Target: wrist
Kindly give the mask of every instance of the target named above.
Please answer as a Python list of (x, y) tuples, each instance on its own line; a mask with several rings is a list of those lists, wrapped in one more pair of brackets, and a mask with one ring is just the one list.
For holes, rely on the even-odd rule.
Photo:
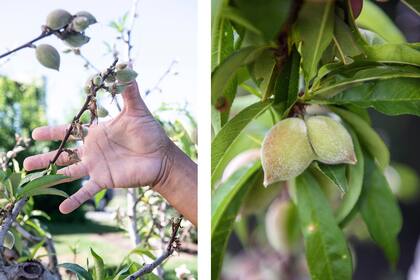
[(159, 179), (153, 186), (153, 189), (161, 195), (175, 208), (194, 224), (196, 224), (197, 191), (197, 165), (182, 151), (171, 141), (170, 142), (169, 146), (162, 162), (161, 175)]

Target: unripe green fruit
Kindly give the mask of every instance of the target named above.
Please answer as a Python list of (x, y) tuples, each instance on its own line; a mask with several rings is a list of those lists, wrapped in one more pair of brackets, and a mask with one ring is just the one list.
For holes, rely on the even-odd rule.
[(9, 231), (7, 231), (5, 235), (4, 242), (3, 246), (8, 249), (11, 250), (14, 246), (15, 242), (15, 238), (13, 234)]
[(95, 86), (97, 86), (101, 85), (102, 81), (103, 81), (101, 76), (98, 74), (94, 76), (92, 80), (92, 81)]
[(127, 63), (120, 63), (116, 65), (116, 69), (118, 70), (122, 70), (126, 68), (127, 68)]
[(285, 181), (294, 178), (304, 171), (316, 157), (310, 144), (305, 123), (302, 119), (296, 118), (289, 118), (279, 122), (269, 131), (265, 137), (262, 145), (261, 156), (262, 164), (264, 172), (264, 187), (279, 181)]
[(99, 108), (98, 106), (97, 113), (98, 117), (103, 118), (109, 115), (109, 113), (104, 107), (100, 106)]
[(72, 26), (73, 30), (77, 31), (78, 32), (82, 32), (88, 28), (89, 26), (89, 21), (86, 17), (82, 16), (76, 16), (72, 21)]
[(134, 70), (127, 68), (124, 69), (116, 71), (116, 76), (117, 80), (121, 82), (126, 83), (133, 81), (137, 76), (138, 75)]
[(315, 153), (318, 161), (329, 164), (341, 164), (339, 163), (356, 164), (356, 159), (352, 139), (350, 135), (343, 125), (329, 117), (325, 116), (314, 116), (308, 118), (305, 120), (308, 130), (309, 139)]
[(64, 27), (71, 22), (72, 18), (72, 15), (68, 12), (67, 11), (62, 9), (58, 9), (53, 11), (48, 14), (46, 22), (46, 26), (53, 30), (58, 30)]
[(86, 11), (81, 11), (76, 13), (76, 16), (81, 16), (87, 18), (88, 20), (89, 25), (91, 25), (97, 23), (97, 21), (95, 17), (90, 13)]
[(36, 57), (39, 62), (44, 66), (51, 69), (58, 70), (59, 70), (60, 64), (60, 56), (58, 52), (53, 46), (46, 44), (41, 44), (36, 47)]
[(292, 202), (288, 200), (275, 200), (270, 206), (266, 214), (265, 220), (266, 230), (266, 234), (268, 241), (273, 248), (280, 252), (284, 254), (288, 254), (295, 246), (299, 237), (299, 229), (296, 208)]
[(76, 34), (71, 34), (67, 36), (64, 40), (68, 45), (74, 48), (76, 48), (80, 47), (85, 44), (89, 42), (90, 38), (84, 35), (79, 33), (74, 33)]
[(109, 86), (111, 93), (115, 95), (115, 94), (119, 94), (123, 92), (127, 86), (126, 84), (122, 84), (114, 83), (110, 86)]

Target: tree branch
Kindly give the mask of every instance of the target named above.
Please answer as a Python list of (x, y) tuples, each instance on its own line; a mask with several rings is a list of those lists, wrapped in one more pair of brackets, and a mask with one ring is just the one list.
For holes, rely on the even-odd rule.
[(52, 30), (48, 30), (50, 31), (43, 31), (39, 36), (24, 44), (23, 44), (16, 48), (0, 55), (0, 59), (1, 59), (18, 51), (22, 49), (32, 47), (33, 43), (34, 43), (57, 32), (58, 31)]
[(59, 147), (54, 157), (50, 162), (50, 165), (55, 164), (55, 163), (58, 159), (60, 155), (64, 150), (64, 147), (68, 140), (71, 135), (72, 132), (76, 125), (78, 124), (83, 113), (88, 110), (88, 107), (90, 103), (96, 96), (97, 91), (106, 87), (104, 83), (107, 77), (114, 71), (116, 63), (118, 62), (118, 58), (116, 58), (112, 64), (107, 70), (105, 74), (103, 76), (102, 83), (98, 86), (94, 85), (91, 91), (91, 94), (88, 95), (82, 107), (76, 116), (74, 117), (72, 122), (70, 126), (67, 130), (66, 134)]
[(177, 238), (178, 230), (179, 230), (181, 226), (182, 216), (173, 221), (172, 224), (172, 232), (171, 237), (166, 249), (161, 256), (158, 257), (155, 261), (151, 263), (146, 265), (142, 268), (136, 272), (127, 277), (125, 280), (133, 280), (138, 279), (142, 276), (151, 272), (160, 265), (170, 256), (171, 256), (174, 251), (179, 248), (179, 239)]

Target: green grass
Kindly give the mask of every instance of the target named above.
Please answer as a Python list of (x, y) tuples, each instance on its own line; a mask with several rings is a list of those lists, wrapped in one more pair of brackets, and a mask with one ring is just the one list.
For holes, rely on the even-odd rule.
[[(127, 254), (132, 248), (128, 235), (119, 228), (90, 221), (82, 224), (49, 224), (48, 226), (52, 234), (55, 241), (58, 258), (60, 263), (67, 262), (74, 262), (86, 268), (86, 261), (88, 257), (91, 265), (93, 262), (90, 252), (90, 247), (104, 259), (105, 265), (112, 270), (116, 268)], [(184, 263), (190, 271), (197, 275), (197, 260), (196, 256), (182, 254), (170, 257), (164, 264), (165, 275), (165, 279), (176, 279), (175, 273), (174, 269)], [(77, 252), (76, 257), (72, 251), (72, 247), (76, 248)]]

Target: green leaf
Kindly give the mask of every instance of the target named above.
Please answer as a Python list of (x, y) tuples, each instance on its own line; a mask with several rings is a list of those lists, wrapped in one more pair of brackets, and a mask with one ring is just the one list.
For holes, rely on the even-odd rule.
[(270, 95), (272, 93), (273, 77), (277, 75), (278, 71), (276, 66), (276, 62), (273, 50), (267, 49), (261, 53), (257, 60), (249, 65), (249, 72), (254, 81), (258, 86), (263, 95), (263, 99), (267, 99)]
[(357, 67), (354, 69), (348, 68), (334, 75), (330, 75), (320, 83), (318, 90), (316, 90), (311, 94), (317, 99), (323, 99), (331, 97), (341, 92), (356, 86), (364, 86), (368, 88), (372, 87), (370, 81), (392, 79), (404, 77), (409, 78), (420, 78), (420, 68), (409, 66), (383, 65), (381, 66), (377, 66), (359, 69), (361, 68)]
[(254, 47), (252, 46), (250, 47), (243, 48), (234, 52), (230, 55), (217, 66), (212, 73), (211, 81), (212, 103), (214, 106), (219, 99), (223, 96), (225, 89), (229, 82), (234, 76), (240, 67), (252, 62), (260, 55), (262, 51), (268, 48), (267, 46)]
[(91, 248), (90, 247), (91, 254), (94, 258), (95, 274), (95, 278), (96, 280), (100, 280), (105, 279), (105, 275), (104, 262), (102, 258)]
[(346, 90), (324, 101), (327, 103), (340, 105), (345, 104), (351, 104), (366, 108), (371, 107), (382, 113), (393, 116), (395, 115), (410, 114), (420, 116), (420, 79), (404, 78), (396, 78), (398, 79), (379, 80), (366, 83)]
[(341, 59), (343, 63), (347, 64), (353, 61), (347, 57), (353, 57), (361, 54), (363, 49), (358, 45), (351, 32), (350, 28), (346, 25), (342, 19), (335, 15), (334, 35), (333, 39), (340, 54), (342, 58)]
[(405, 4), (411, 9), (418, 15), (420, 16), (420, 1), (416, 0), (403, 0), (401, 1)]
[(218, 65), (228, 56), (234, 51), (234, 42), (233, 29), (228, 19), (221, 17), (219, 21), (212, 29), (212, 70)]
[(223, 17), (224, 17), (238, 24), (252, 32), (253, 32), (259, 35), (261, 34), (261, 32), (258, 28), (253, 25), (254, 24), (244, 17), (242, 15), (238, 9), (233, 7), (225, 7), (222, 12)]
[(121, 276), (129, 271), (131, 266), (133, 265), (131, 264), (130, 264), (126, 266), (117, 273), (113, 279), (114, 280), (119, 280)]
[(35, 179), (42, 177), (47, 174), (48, 171), (47, 170), (43, 170), (43, 171), (36, 172), (28, 174), (23, 178), (19, 185), (19, 187), (21, 187), (27, 183)]
[(330, 0), (324, 1), (313, 1), (305, 2), (303, 5), (296, 23), (299, 34), (302, 41), (301, 51), (302, 59), (302, 65), (305, 76), (306, 86), (308, 87), (309, 83), (316, 74), (318, 69), (318, 64), (325, 49), (327, 48), (331, 41), (333, 36), (334, 20), (334, 1)]
[(129, 255), (136, 254), (141, 256), (144, 255), (150, 258), (150, 259), (155, 260), (156, 258), (157, 257), (153, 255), (150, 250), (143, 248), (137, 247), (139, 248), (136, 248), (131, 251), (130, 251)]
[(262, 102), (258, 102), (251, 105), (241, 111), (226, 124), (215, 137), (212, 142), (211, 155), (211, 163), (212, 183), (213, 185), (221, 175), (223, 171), (220, 165), (225, 154), (226, 154), (245, 127), (253, 120), (262, 113), (270, 107), (272, 103), (271, 101), (266, 101)]
[(253, 186), (252, 181), (258, 176), (253, 176), (257, 171), (261, 169), (261, 162), (259, 161), (253, 165), (242, 168), (236, 172), (224, 183), (218, 187), (212, 199), (212, 219), (211, 234), (212, 244), (211, 263), (212, 279), (218, 279), (221, 269), (226, 248), (227, 241), (230, 235), (238, 213), (244, 198), (248, 191), (249, 187)]
[(347, 128), (352, 137), (356, 157), (357, 161), (355, 165), (348, 165), (348, 191), (344, 195), (340, 204), (336, 212), (336, 219), (342, 228), (349, 220), (350, 215), (356, 206), (360, 196), (362, 190), (364, 171), (364, 159), (361, 147), (358, 139), (356, 134), (351, 128)]
[(30, 191), (26, 192), (24, 195), (29, 197), (43, 195), (54, 195), (63, 197), (68, 198), (69, 196), (67, 193), (61, 190), (54, 188), (48, 187), (50, 188), (40, 188)]
[(390, 158), (390, 154), (388, 149), (384, 142), (379, 136), (372, 128), (372, 127), (356, 114), (352, 112), (335, 107), (330, 107), (331, 110), (337, 114), (347, 123), (352, 127), (358, 136), (358, 138), (362, 144), (368, 151), (371, 155), (375, 157), (378, 161), (379, 166), (383, 169), (389, 165)]
[(306, 258), (310, 273), (312, 279), (318, 279), (329, 280), (334, 279), (341, 280), (352, 279), (352, 257), (346, 243), (345, 236), (338, 226), (328, 202), (318, 183), (310, 173), (307, 171), (296, 178), (295, 190), (300, 223), (304, 238), (306, 253)]
[(363, 28), (368, 29), (376, 33), (390, 43), (404, 43), (405, 41), (404, 35), (380, 7), (370, 1), (363, 1), (363, 6), (362, 10), (360, 14), (356, 20), (357, 25)]
[(420, 51), (414, 48), (408, 44), (385, 44), (381, 45), (377, 45), (365, 46), (364, 50), (367, 55), (367, 59), (373, 61), (384, 63), (409, 64), (415, 66), (420, 66)]
[(76, 264), (70, 263), (64, 263), (57, 265), (76, 274), (79, 279), (89, 280), (93, 280), (93, 279), (89, 272), (82, 267)]
[(283, 114), (285, 117), (289, 112), (290, 110), (296, 102), (298, 98), (299, 88), (299, 81), (300, 59), (300, 55), (295, 46), (293, 46), (291, 53), (286, 62), (281, 72), (278, 76), (274, 88), (274, 104), (277, 104), (283, 101), (286, 105), (286, 109)]
[(346, 193), (348, 190), (348, 184), (346, 174), (346, 169), (348, 165), (346, 164), (331, 165), (320, 163), (318, 163), (318, 166), (322, 173), (326, 176), (339, 188), (341, 192)]
[(277, 35), (281, 32), (282, 28), (288, 17), (292, 2), (289, 0), (260, 0), (257, 5), (255, 2), (246, 0), (232, 0), (237, 9), (237, 13), (248, 22), (255, 28), (247, 29), (254, 32), (256, 28), (259, 32), (258, 33), (263, 35), (266, 41), (270, 41), (275, 40)]
[(69, 177), (66, 176), (57, 174), (55, 175), (47, 175), (33, 180), (17, 190), (17, 196), (20, 198), (26, 195), (29, 193), (42, 188), (47, 188), (54, 185), (58, 182)]
[(46, 240), (44, 239), (42, 240), (35, 245), (32, 249), (30, 253), (29, 259), (34, 259), (36, 255), (39, 250), (44, 244)]
[(363, 219), (373, 240), (382, 248), (390, 262), (395, 266), (399, 253), (399, 247), (397, 238), (402, 226), (402, 217), (397, 202), (390, 189), (385, 177), (381, 171), (379, 170), (374, 161), (368, 154), (365, 154), (365, 174), (362, 194), (360, 200), (360, 211)]
[(95, 193), (94, 199), (95, 207), (97, 207), (98, 209), (100, 201), (105, 197), (107, 190), (108, 189), (104, 189), (101, 191), (96, 194)]

